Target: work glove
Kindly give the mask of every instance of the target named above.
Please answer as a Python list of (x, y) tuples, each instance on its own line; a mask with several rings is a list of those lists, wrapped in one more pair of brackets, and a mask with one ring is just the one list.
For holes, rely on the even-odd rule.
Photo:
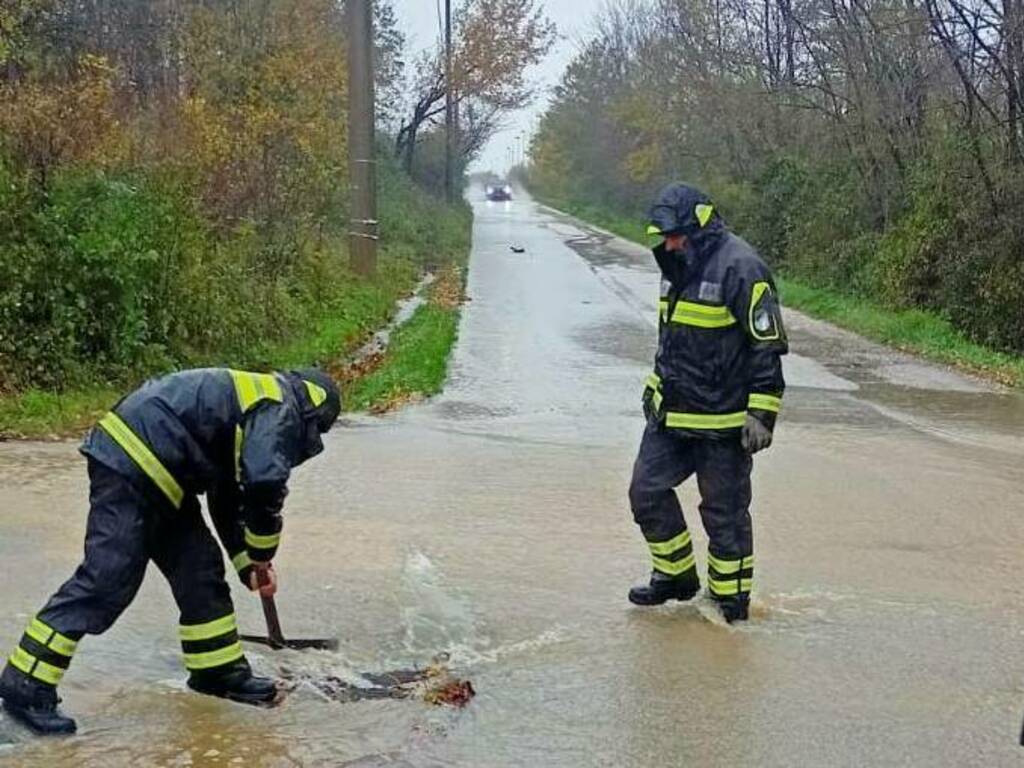
[(772, 430), (767, 426), (756, 416), (748, 411), (741, 433), (741, 445), (748, 454), (752, 455), (770, 446), (772, 442)]
[(277, 575), (270, 562), (254, 562), (249, 568), (249, 573), (247, 586), (252, 591), (258, 591), (262, 597), (271, 597), (276, 594), (278, 583)]

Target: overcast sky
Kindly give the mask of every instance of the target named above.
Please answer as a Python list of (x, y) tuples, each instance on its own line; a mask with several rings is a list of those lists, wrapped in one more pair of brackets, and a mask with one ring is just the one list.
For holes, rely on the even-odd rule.
[[(588, 27), (591, 18), (601, 5), (602, 0), (540, 0), (548, 17), (557, 25), (560, 38), (545, 61), (528, 72), (528, 79), (538, 84), (538, 98), (532, 106), (509, 116), (506, 128), (496, 135), (485, 149), (474, 170), (489, 168), (502, 173), (507, 168), (507, 149), (515, 143), (515, 136), (522, 131), (530, 132), (533, 128), (536, 117), (543, 112), (551, 88), (556, 85), (577, 47), (577, 42)], [(411, 59), (413, 53), (435, 44), (438, 38), (438, 2), (443, 9), (443, 0), (395, 0), (394, 6), (407, 38)], [(453, 7), (459, 0), (453, 0)]]

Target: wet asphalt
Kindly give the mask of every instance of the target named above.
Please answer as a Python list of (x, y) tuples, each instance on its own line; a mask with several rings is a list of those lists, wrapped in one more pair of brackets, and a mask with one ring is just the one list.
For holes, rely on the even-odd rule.
[[(341, 675), (419, 664), (446, 650), (453, 671), (472, 680), (479, 696), (464, 710), (437, 709), (417, 700), (334, 703), (302, 687), (273, 710), (258, 710), (191, 694), (183, 686), (173, 601), (154, 568), (133, 606), (106, 636), (84, 640), (61, 689), (66, 708), (79, 718), (79, 736), (37, 741), (0, 715), (0, 767), (27, 766), (996, 766), (1021, 764), (1024, 750), (1017, 745), (1024, 708), (1024, 616), (1019, 595), (1024, 537), (1024, 397), (885, 349), (793, 312), (786, 316), (794, 354), (786, 358), (787, 396), (773, 449), (756, 459), (753, 510), (757, 567), (752, 621), (736, 628), (723, 625), (707, 601), (647, 610), (630, 607), (624, 594), (648, 572), (646, 549), (627, 509), (626, 486), (643, 425), (638, 396), (654, 352), (658, 277), (649, 253), (518, 196), (511, 203), (488, 203), (472, 189), (476, 217), (467, 302), (444, 394), (387, 417), (354, 417), (328, 436), (326, 454), (296, 471), (278, 564), (282, 621), (286, 634), (338, 636), (339, 653), (248, 650), (253, 665), (267, 674)], [(71, 571), (80, 556), (87, 488), (84, 463), (69, 444), (0, 443), (0, 647), (10, 648), (35, 610)], [(235, 604), (245, 632), (261, 630), (259, 602), (234, 583)], [(703, 551), (694, 488), (680, 491), (699, 553)]]

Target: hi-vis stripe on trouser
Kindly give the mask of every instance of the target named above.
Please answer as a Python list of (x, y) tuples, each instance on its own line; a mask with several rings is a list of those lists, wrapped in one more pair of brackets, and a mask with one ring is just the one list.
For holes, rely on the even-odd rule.
[(754, 557), (750, 556), (735, 559), (717, 557), (709, 552), (708, 557), (708, 586), (713, 597), (728, 597), (748, 595), (752, 591)]
[(695, 559), (689, 530), (684, 530), (680, 534), (664, 541), (648, 541), (648, 545), (651, 552), (654, 570), (670, 576), (678, 576), (695, 567)]
[(206, 670), (235, 662), (243, 658), (243, 651), (239, 640), (235, 615), (233, 613), (207, 623), (180, 626), (180, 635), (186, 668), (192, 671)]
[(77, 642), (63, 635), (39, 619), (35, 617), (27, 627), (19, 643), (9, 659), (10, 664), (25, 674), (43, 683), (54, 686), (59, 683), (68, 667), (77, 646)]

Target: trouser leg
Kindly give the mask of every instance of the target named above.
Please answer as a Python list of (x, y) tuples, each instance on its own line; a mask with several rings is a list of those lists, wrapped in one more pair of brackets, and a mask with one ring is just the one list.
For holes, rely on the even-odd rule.
[(701, 500), (700, 511), (709, 539), (708, 570), (708, 585), (711, 596), (720, 601), (747, 604), (753, 581), (753, 541), (750, 512), (752, 459), (742, 448), (738, 440), (716, 441), (701, 442), (696, 471)]
[(194, 496), (184, 502), (173, 523), (164, 527), (150, 554), (169, 583), (180, 613), (179, 630), (186, 668), (194, 675), (218, 675), (245, 662), (237, 631), (237, 625), (220, 549), (202, 518), (198, 501)]
[(693, 443), (655, 425), (648, 425), (644, 433), (634, 466), (629, 492), (629, 498), (634, 518), (643, 533), (652, 557), (653, 571), (667, 576), (678, 577), (691, 571), (696, 574), (692, 544), (675, 488), (693, 473), (695, 469)]
[(147, 563), (145, 500), (141, 493), (124, 478), (91, 459), (88, 466), (90, 479), (90, 510), (87, 523), (83, 560), (71, 578), (65, 582), (31, 621), (3, 672), (2, 687), (7, 692), (12, 685), (21, 690), (41, 687), (52, 689), (60, 682), (81, 638), (86, 634), (99, 635), (109, 628), (131, 602), (143, 580)]

